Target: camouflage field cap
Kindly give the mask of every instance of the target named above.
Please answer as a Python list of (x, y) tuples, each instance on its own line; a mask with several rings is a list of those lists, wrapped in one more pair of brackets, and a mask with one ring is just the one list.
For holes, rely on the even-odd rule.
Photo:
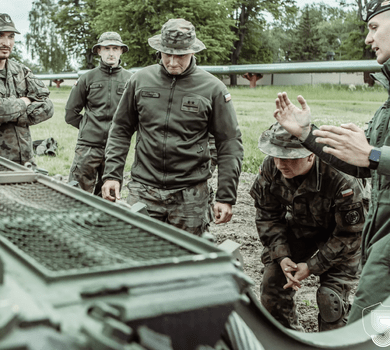
[(148, 43), (154, 49), (163, 53), (180, 55), (199, 52), (206, 48), (204, 44), (200, 40), (196, 38), (195, 28), (192, 23), (181, 18), (177, 19), (171, 19), (162, 26), (161, 33), (148, 39)]
[(18, 34), (20, 34), (20, 32), (16, 29), (14, 24), (11, 18), (8, 14), (2, 13), (0, 13), (0, 32), (14, 32)]
[(301, 143), (297, 138), (286, 131), (279, 123), (275, 123), (267, 130), (262, 133), (259, 139), (258, 144), (258, 148), (264, 153), (273, 157), (284, 159), (294, 159), (305, 158), (313, 153), (304, 147), (303, 147)]
[(95, 54), (97, 54), (97, 49), (101, 46), (111, 46), (109, 45), (117, 46), (121, 46), (123, 49), (123, 53), (125, 53), (129, 51), (129, 50), (128, 46), (123, 43), (121, 37), (118, 33), (114, 32), (105, 32), (99, 37), (98, 42), (97, 44), (93, 46), (92, 51)]
[(390, 0), (373, 0), (369, 2), (368, 2), (366, 6), (364, 6), (361, 13), (363, 21), (367, 22), (373, 17), (382, 12), (390, 10)]

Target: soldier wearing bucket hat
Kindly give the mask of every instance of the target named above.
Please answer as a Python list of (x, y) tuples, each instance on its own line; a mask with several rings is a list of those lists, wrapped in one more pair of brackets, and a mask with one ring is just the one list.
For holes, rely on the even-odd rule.
[(6, 158), (23, 165), (27, 162), (35, 165), (32, 141), (29, 126), (40, 123), (52, 117), (54, 110), (52, 102), (48, 98), (49, 94), (49, 90), (45, 87), (44, 83), (33, 75), (29, 68), (19, 63), (9, 59), (15, 43), (15, 34), (20, 34), (10, 16), (4, 13), (0, 13), (0, 146), (0, 156)]
[(328, 163), (346, 173), (359, 178), (372, 178), (372, 192), (370, 209), (367, 221), (364, 228), (362, 242), (362, 273), (352, 307), (349, 322), (360, 321), (365, 310), (373, 305), (378, 305), (390, 296), (390, 266), (388, 258), (390, 254), (390, 188), (389, 184), (390, 166), (390, 135), (389, 123), (390, 111), (390, 0), (372, 0), (367, 3), (362, 12), (362, 19), (367, 22), (368, 32), (364, 42), (375, 52), (378, 63), (383, 65), (381, 71), (371, 76), (389, 92), (387, 100), (377, 111), (365, 131), (352, 123), (345, 123), (339, 127), (328, 125), (322, 125), (319, 129), (311, 123), (311, 117), (310, 108), (302, 96), (297, 96), (302, 110), (292, 103), (285, 92), (278, 94), (274, 116), (288, 131), (300, 139), (305, 147), (311, 150)]
[(348, 300), (352, 287), (357, 284), (360, 258), (360, 240), (367, 209), (365, 203), (368, 199), (367, 191), (361, 181), (340, 172), (323, 162), (310, 151), (304, 148), (299, 140), (288, 132), (277, 122), (261, 134), (259, 140), (259, 149), (267, 155), (253, 184), (249, 194), (255, 199), (257, 232), (264, 247), (261, 259), (265, 266), (260, 293), (261, 303), (275, 318), (285, 326), (297, 330), (301, 330), (294, 300), (295, 291), (299, 289), (301, 281), (313, 274), (320, 277), (320, 285), (317, 291), (317, 302), (319, 310), (318, 322), (320, 331), (330, 330), (342, 327), (346, 322), (350, 305)]
[[(102, 178), (105, 162), (104, 151), (112, 118), (122, 96), (126, 83), (132, 74), (120, 66), (120, 58), (122, 54), (129, 51), (128, 46), (122, 42), (120, 35), (115, 32), (105, 32), (99, 38), (97, 44), (93, 46), (92, 52), (101, 57), (99, 67), (95, 68), (81, 76), (72, 89), (66, 107), (65, 119), (67, 123), (79, 129), (79, 134), (76, 146), (74, 159), (71, 167), (68, 181), (77, 181), (80, 188), (96, 195), (101, 195)], [(83, 108), (85, 112), (81, 114)]]
[[(216, 223), (228, 222), (232, 216), (232, 206), (236, 203), (237, 187), (243, 155), (241, 135), (231, 97), (226, 87), (219, 79), (197, 67), (194, 54), (204, 49), (204, 44), (197, 38), (194, 26), (183, 18), (169, 20), (162, 26), (161, 33), (149, 39), (149, 45), (161, 55), (159, 64), (146, 67), (133, 75), (115, 114), (106, 149), (106, 165), (104, 177), (103, 197), (113, 201), (118, 198), (123, 177), (123, 171), (132, 136), (137, 129), (137, 138), (135, 142), (135, 158), (131, 171), (132, 179), (128, 185), (129, 193), (127, 200), (130, 205), (140, 201), (147, 205), (150, 216), (199, 236), (208, 231), (209, 221), (209, 201), (210, 191), (207, 180), (211, 177), (210, 164), (209, 133), (215, 137), (218, 167), (218, 186), (214, 208)], [(110, 190), (115, 190), (115, 197), (110, 194)]]

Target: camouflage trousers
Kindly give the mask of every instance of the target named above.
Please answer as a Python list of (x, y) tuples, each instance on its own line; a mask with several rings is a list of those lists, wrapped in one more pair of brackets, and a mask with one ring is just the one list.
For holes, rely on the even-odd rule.
[(149, 215), (153, 218), (165, 222), (195, 235), (200, 236), (205, 232), (209, 231), (210, 214), (209, 213), (210, 191), (209, 186), (207, 182), (202, 182), (196, 185), (188, 187), (184, 189), (167, 190), (161, 189), (146, 185), (136, 181), (132, 180), (127, 185), (129, 192), (126, 202), (130, 205), (140, 202), (146, 204)]
[[(359, 247), (355, 252), (352, 253), (342, 261), (338, 263), (320, 275), (320, 285), (317, 292), (317, 303), (320, 311), (318, 315), (319, 330), (322, 331), (340, 328), (346, 324), (350, 307), (349, 298), (351, 290), (358, 280), (360, 269), (360, 261), (361, 251)], [(300, 331), (304, 331), (299, 323), (299, 319), (296, 309), (296, 304), (294, 300), (295, 291), (291, 288), (283, 289), (283, 287), (287, 282), (279, 263), (271, 260), (268, 248), (265, 248), (262, 255), (262, 261), (265, 265), (263, 277), (260, 289), (260, 297), (262, 305), (285, 327)], [(289, 236), (289, 245), (292, 255), (291, 260), (296, 263), (303, 262), (312, 256), (318, 249), (321, 243), (312, 239), (297, 239), (292, 232)], [(335, 300), (339, 300), (341, 305), (340, 314), (329, 323), (329, 316), (325, 317), (321, 315), (321, 310), (325, 310), (325, 314), (329, 314)], [(330, 293), (321, 293), (322, 290), (330, 291)]]
[(88, 192), (101, 196), (101, 188), (103, 184), (102, 179), (105, 163), (104, 148), (94, 147), (81, 145), (77, 145), (75, 149), (75, 154), (72, 166), (71, 167), (68, 182), (77, 181), (80, 188)]

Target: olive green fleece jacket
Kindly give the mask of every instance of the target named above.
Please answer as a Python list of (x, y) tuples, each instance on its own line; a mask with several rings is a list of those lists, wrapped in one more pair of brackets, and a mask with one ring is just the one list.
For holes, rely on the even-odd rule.
[(243, 158), (243, 150), (241, 135), (231, 97), (223, 83), (211, 74), (197, 67), (193, 58), (189, 67), (180, 75), (170, 75), (161, 63), (144, 68), (132, 76), (115, 113), (106, 148), (106, 165), (103, 180), (112, 179), (122, 181), (124, 166), (132, 135), (137, 131), (134, 162), (132, 166), (131, 173), (133, 179), (147, 185), (162, 189), (180, 189), (205, 181), (211, 177), (210, 167), (209, 132), (214, 135), (218, 156), (218, 188), (215, 199), (222, 203), (235, 204), (239, 177)]
[[(106, 144), (113, 116), (123, 94), (126, 83), (132, 74), (120, 66), (116, 67), (110, 66), (101, 61), (99, 67), (93, 69), (82, 75), (72, 89), (65, 108), (66, 112), (65, 117), (65, 121), (69, 124), (79, 129), (77, 144), (81, 145), (104, 148)], [(84, 114), (80, 113), (84, 108)]]

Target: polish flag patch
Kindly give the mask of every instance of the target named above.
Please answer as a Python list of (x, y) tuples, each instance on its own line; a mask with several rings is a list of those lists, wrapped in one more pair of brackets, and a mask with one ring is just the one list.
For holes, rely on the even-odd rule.
[(345, 190), (341, 192), (342, 196), (345, 197), (352, 195), (354, 194), (352, 193), (354, 193), (352, 189), (351, 188), (346, 190)]

